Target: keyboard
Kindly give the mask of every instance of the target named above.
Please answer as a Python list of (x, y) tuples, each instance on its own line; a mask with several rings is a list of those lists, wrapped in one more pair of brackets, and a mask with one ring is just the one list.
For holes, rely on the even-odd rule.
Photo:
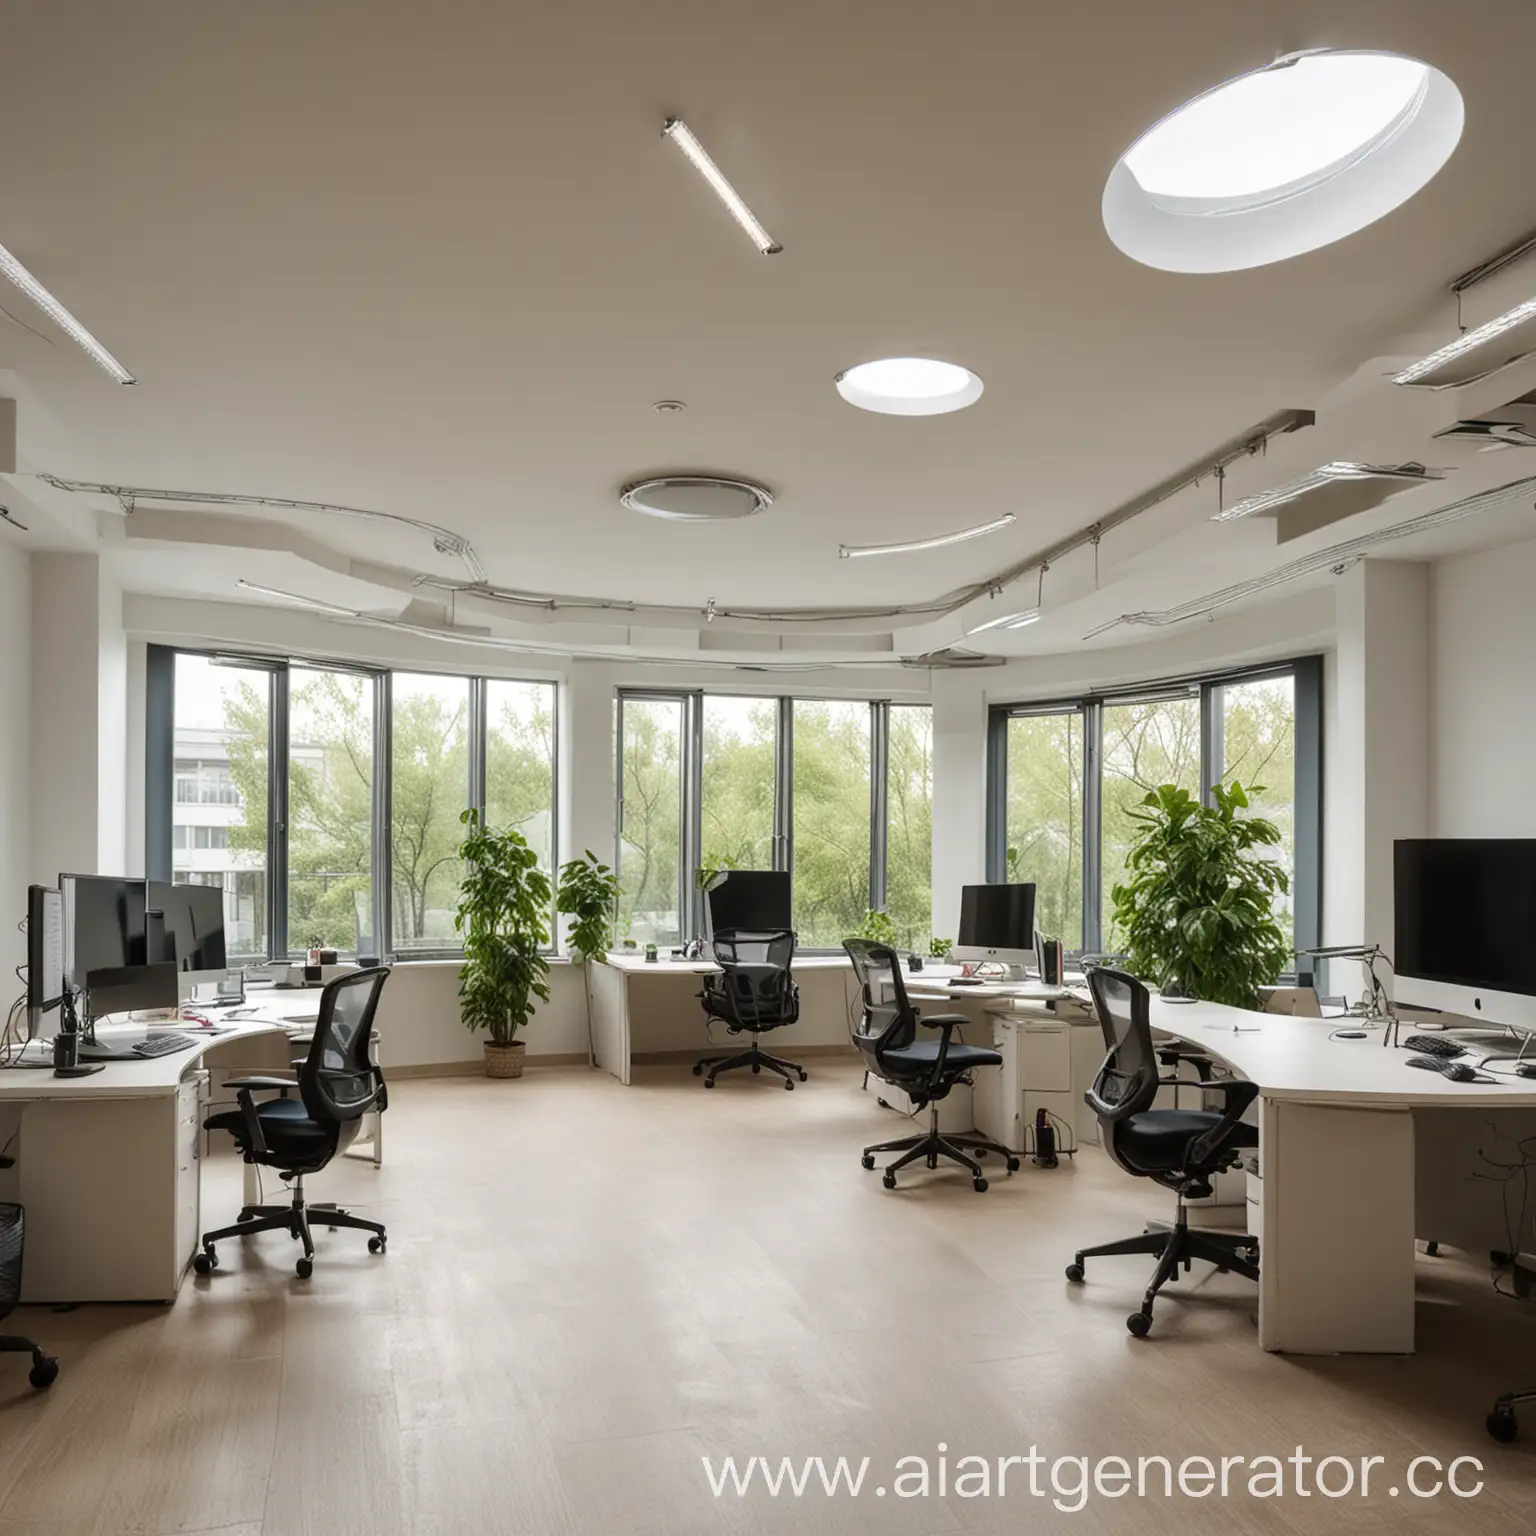
[(149, 1037), (131, 1047), (132, 1054), (140, 1057), (153, 1058), (177, 1052), (194, 1046), (197, 1042), (192, 1038), (182, 1034), (168, 1033)]
[(1403, 1047), (1424, 1056), (1448, 1059), (1465, 1054), (1466, 1048), (1458, 1042), (1443, 1035), (1414, 1034), (1401, 1041)]

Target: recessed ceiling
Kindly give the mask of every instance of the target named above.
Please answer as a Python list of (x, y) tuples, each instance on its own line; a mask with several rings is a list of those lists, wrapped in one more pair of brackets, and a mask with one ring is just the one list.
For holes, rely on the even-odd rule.
[[(0, 365), (21, 380), (23, 468), (102, 482), (253, 494), (382, 510), (453, 529), (471, 540), (493, 583), (622, 602), (783, 607), (921, 603), (992, 573), (1104, 515), (1280, 408), (1316, 407), (1373, 358), (1414, 359), (1455, 333), (1445, 282), (1525, 233), (1536, 8), (1507, 6), (1490, 29), (1428, 0), (1235, 8), (1226, 0), (965, 12), (855, 0), (734, 10), (689, 0), (656, 11), (608, 0), (577, 8), (280, 0), (257, 7), (56, 2), (12, 11), (0, 60), (0, 144), (7, 146), (0, 240), (133, 372), (138, 388), (121, 390), (16, 293), (0, 299), (22, 324), (0, 326)], [(1346, 240), (1293, 262), (1204, 279), (1130, 262), (1106, 235), (1099, 205), (1107, 174), (1126, 147), (1182, 103), (1280, 53), (1319, 41), (1422, 59), (1454, 81), (1469, 109), (1461, 149), (1415, 198)], [(976, 407), (920, 421), (850, 409), (829, 383), (853, 361), (907, 356), (957, 360), (986, 383)], [(740, 468), (774, 487), (773, 514), (702, 528), (634, 517), (614, 493), (650, 467)], [(1134, 539), (1142, 581), (1181, 526), (1214, 561), (1268, 559), (1258, 531), (1213, 528), (1194, 499), (1164, 508)], [(446, 577), (463, 569), (409, 532), (297, 514), (286, 520), (349, 557), (389, 559)], [(683, 117), (784, 250), (764, 261), (659, 129)], [(1336, 458), (1391, 463), (1425, 455), (1425, 444), (1327, 441), (1288, 463), (1255, 463), (1235, 498)], [(919, 540), (1012, 514), (1001, 532), (898, 559), (848, 563), (838, 548)], [(1072, 645), (1083, 628), (1056, 622), (1051, 576), (1029, 643)], [(132, 581), (183, 587), (165, 562), (141, 559)], [(1099, 553), (1108, 574), (1131, 536), (1109, 535)], [(1371, 398), (1362, 409), (1378, 434), (1394, 405)], [(244, 557), (231, 549), (224, 563), (231, 595)]]

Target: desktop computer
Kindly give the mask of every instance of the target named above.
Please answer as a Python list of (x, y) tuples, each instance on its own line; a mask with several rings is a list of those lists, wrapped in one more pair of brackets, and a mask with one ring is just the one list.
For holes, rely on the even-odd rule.
[(791, 877), (787, 871), (753, 871), (732, 869), (721, 872), (705, 890), (706, 939), (712, 940), (716, 933), (734, 930), (775, 931), (791, 929)]
[(173, 963), (184, 987), (201, 982), (222, 982), (227, 972), (223, 891), (221, 887), (151, 881), (147, 888), (151, 963)]
[(1022, 979), (1036, 954), (1034, 914), (1036, 887), (1033, 883), (974, 885), (963, 886), (958, 941), (950, 950), (948, 958), (960, 962), (998, 963), (1007, 967), (1010, 975)]
[(40, 1037), (44, 1015), (59, 1007), (67, 990), (62, 895), (58, 889), (33, 884), (28, 891), (27, 923), (27, 1040), (34, 1040)]

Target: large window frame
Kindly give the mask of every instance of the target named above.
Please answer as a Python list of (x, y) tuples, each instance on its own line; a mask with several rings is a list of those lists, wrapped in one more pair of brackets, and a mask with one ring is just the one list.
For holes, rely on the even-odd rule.
[(986, 864), (988, 881), (1005, 880), (1008, 842), (1008, 728), (1010, 719), (1069, 714), (1081, 715), (1084, 745), (1082, 775), (1082, 953), (1103, 953), (1103, 832), (1104, 712), (1110, 708), (1176, 698), (1198, 699), (1200, 711), (1200, 789), (1202, 801), (1211, 804), (1211, 786), (1223, 779), (1223, 690), (1238, 685), (1288, 677), (1293, 681), (1295, 734), (1294, 837), (1295, 864), (1292, 883), (1295, 947), (1302, 951), (1320, 943), (1322, 916), (1323, 657), (1311, 655), (1274, 663), (1150, 681), (1140, 685), (1025, 702), (994, 704), (989, 711), (986, 813)]
[[(396, 963), (458, 959), (462, 947), (413, 945), (400, 952), (394, 946), (392, 892), (393, 676), (467, 677), (469, 692), (469, 773), (465, 808), (486, 812), (489, 682), (528, 683), (551, 689), (550, 877), (553, 884), (559, 865), (560, 764), (559, 683), (549, 678), (523, 677), (493, 678), (422, 667), (382, 669), (309, 657), (286, 658), (209, 649), (150, 645), (146, 665), (146, 874), (150, 879), (173, 879), (173, 828), (178, 762), (174, 751), (176, 657), (185, 655), (268, 674), (268, 771), (266, 890), (270, 957), (281, 960), (299, 953), (289, 929), (288, 806), (291, 671), (329, 671), (366, 679), (372, 714), (371, 860), (369, 878), (376, 941), (381, 955)], [(557, 926), (551, 911), (549, 953), (556, 953)]]
[[(615, 866), (622, 872), (625, 825), (624, 751), (626, 703), (654, 700), (679, 705), (681, 712), (681, 793), (678, 909), (683, 940), (704, 933), (704, 899), (694, 876), (703, 852), (703, 781), (705, 701), (707, 697), (754, 697), (777, 708), (777, 725), (774, 756), (774, 807), (771, 868), (795, 874), (794, 704), (863, 704), (870, 710), (869, 825), (870, 829), (869, 908), (884, 911), (887, 897), (886, 868), (889, 807), (889, 728), (892, 709), (932, 707), (923, 699), (867, 698), (812, 694), (749, 694), (740, 688), (702, 689), (624, 687), (617, 690), (615, 713)], [(804, 953), (837, 953), (832, 948), (806, 948)]]

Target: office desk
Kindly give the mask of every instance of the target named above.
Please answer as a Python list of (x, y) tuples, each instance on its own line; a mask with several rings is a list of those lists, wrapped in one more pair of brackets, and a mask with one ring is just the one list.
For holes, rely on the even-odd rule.
[[(1252, 1229), (1260, 1239), (1259, 1341), (1267, 1351), (1409, 1353), (1415, 1348), (1415, 1236), (1456, 1241), (1444, 1228), (1487, 1198), (1473, 1177), (1492, 1122), (1502, 1123), (1502, 1136), (1536, 1133), (1536, 1081), (1514, 1079), (1461, 1085), (1407, 1065), (1409, 1051), (1383, 1048), (1379, 1030), (1358, 1041), (1331, 1038), (1347, 1022), (1257, 1014), (1206, 1003), (1176, 1004), (1153, 998), (1150, 1018), (1155, 1029), (1199, 1048), (1259, 1088), (1259, 1172), (1250, 1202)], [(1459, 1147), (1451, 1161), (1441, 1149)]]
[[(710, 960), (689, 961), (667, 958), (649, 962), (636, 952), (616, 951), (586, 969), (595, 1064), (629, 1086), (635, 1057), (654, 1054), (701, 1052), (711, 1047), (706, 1021), (698, 996), (702, 977), (720, 969)], [(849, 1013), (855, 991), (851, 964), (844, 955), (797, 955), (791, 970), (800, 990), (801, 1014), (797, 1023), (772, 1032), (773, 1049), (793, 1055), (795, 1049), (850, 1048)], [(725, 1036), (724, 1026), (718, 1026), (717, 1037)]]

